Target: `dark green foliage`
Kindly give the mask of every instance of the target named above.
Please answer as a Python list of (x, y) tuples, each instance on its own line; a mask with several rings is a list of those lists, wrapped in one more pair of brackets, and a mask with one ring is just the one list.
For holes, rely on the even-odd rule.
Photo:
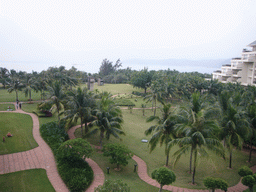
[(133, 91), (132, 94), (139, 96), (145, 97), (146, 95), (147, 94), (136, 91)]
[(135, 105), (132, 101), (125, 99), (116, 99), (114, 100), (115, 104), (115, 105), (120, 106), (135, 106)]
[(80, 192), (85, 191), (85, 189), (89, 186), (93, 179), (93, 172), (91, 168), (88, 164), (87, 162), (82, 159), (78, 160), (78, 158), (76, 161), (71, 163), (59, 161), (58, 166), (59, 173), (61, 177), (65, 183), (72, 192)]
[(68, 134), (65, 132), (64, 127), (64, 122), (61, 123), (61, 127), (59, 128), (57, 122), (51, 122), (49, 123), (43, 124), (40, 129), (40, 131), (41, 135), (45, 141), (51, 148), (54, 154), (56, 155), (57, 150), (61, 144), (65, 141), (69, 139)]
[(252, 175), (248, 175), (244, 177), (243, 176), (242, 183), (242, 184), (249, 187), (250, 191), (252, 191), (252, 188), (253, 186), (256, 182), (255, 183), (255, 179)]
[(215, 191), (215, 189), (227, 190), (228, 186), (227, 182), (220, 178), (216, 178), (209, 177), (205, 178), (203, 182), (205, 186), (209, 189), (212, 189), (213, 192)]
[[(57, 167), (60, 175), (63, 180), (67, 186), (72, 192), (76, 192), (85, 191), (86, 187), (88, 187), (92, 181), (93, 179), (93, 172), (91, 168), (86, 161), (85, 161), (81, 158), (71, 158), (72, 161), (67, 161), (67, 159), (63, 158), (63, 154), (62, 155), (58, 155), (59, 149), (58, 151), (58, 149), (65, 141), (69, 139), (68, 135), (67, 134), (64, 130), (65, 122), (61, 120), (60, 126), (61, 127), (59, 127), (57, 122), (52, 122), (44, 124), (41, 126), (40, 131), (41, 135), (43, 138), (48, 144), (54, 153), (54, 154), (57, 159)], [(75, 140), (74, 143), (71, 139), (71, 141), (66, 142), (74, 146)], [(75, 151), (72, 151), (68, 150), (69, 155), (70, 153), (71, 155)], [(63, 150), (60, 150), (61, 151), (63, 152)]]
[(238, 170), (238, 174), (242, 177), (249, 175), (253, 175), (253, 171), (247, 166), (243, 166)]
[(51, 104), (46, 102), (42, 102), (37, 104), (37, 109), (43, 111), (49, 111), (51, 108)]
[(128, 160), (132, 158), (133, 155), (131, 151), (124, 145), (119, 144), (115, 143), (112, 144), (110, 143), (103, 146), (103, 155), (109, 157), (110, 155), (111, 159), (109, 160), (111, 164), (117, 164), (117, 165), (118, 170), (120, 165), (126, 166), (128, 164)]
[(90, 144), (86, 141), (80, 138), (76, 138), (78, 139), (74, 139), (66, 141), (63, 143), (62, 143), (57, 152), (58, 154), (58, 159), (61, 159), (61, 161), (66, 161), (67, 163), (74, 162), (78, 159), (82, 159), (90, 157), (91, 153), (92, 155), (93, 150)]
[(124, 183), (120, 180), (106, 180), (103, 185), (98, 186), (94, 191), (95, 192), (130, 192), (130, 187), (125, 183)]
[(161, 192), (161, 190), (164, 185), (168, 185), (174, 182), (175, 182), (176, 178), (175, 174), (172, 171), (165, 167), (161, 167), (161, 168), (156, 169), (153, 171), (151, 175), (153, 179), (157, 180), (157, 182), (161, 185), (160, 190)]

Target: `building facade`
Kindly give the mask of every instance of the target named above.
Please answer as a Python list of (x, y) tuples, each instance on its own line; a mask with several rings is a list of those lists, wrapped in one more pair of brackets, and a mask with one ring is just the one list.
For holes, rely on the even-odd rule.
[(255, 41), (250, 44), (247, 46), (251, 48), (249, 49), (243, 49), (242, 56), (238, 58), (232, 58), (231, 63), (232, 64), (226, 64), (221, 67), (221, 70), (214, 71), (213, 74), (213, 79), (218, 79), (220, 82), (225, 83), (231, 82), (232, 83), (240, 82), (241, 84), (246, 86), (248, 85), (252, 85), (256, 86), (256, 41)]

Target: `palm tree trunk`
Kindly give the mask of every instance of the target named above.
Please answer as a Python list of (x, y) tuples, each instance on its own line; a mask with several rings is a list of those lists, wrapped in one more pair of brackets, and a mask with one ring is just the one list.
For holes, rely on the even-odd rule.
[(31, 91), (29, 91), (29, 99), (31, 103)]
[(104, 132), (101, 131), (100, 134), (100, 147), (102, 150), (102, 145), (104, 136)]
[(83, 138), (83, 125), (82, 127), (83, 123), (83, 119), (84, 118), (80, 117), (81, 121), (81, 135)]
[(231, 164), (232, 162), (232, 149), (230, 152), (230, 157), (229, 168), (233, 168), (232, 167), (231, 165), (233, 164)]
[(193, 148), (191, 148), (190, 161), (190, 168), (189, 172), (191, 175), (192, 169), (192, 158), (193, 152)]
[(16, 101), (18, 101), (18, 91), (16, 89), (15, 93), (16, 91)]
[(196, 183), (195, 182), (194, 178), (195, 180), (196, 166), (197, 152), (197, 150), (195, 150), (194, 159), (194, 166), (192, 178), (192, 184)]
[(250, 149), (249, 158), (248, 162), (251, 162), (252, 148), (252, 139), (251, 137), (250, 145)]
[(156, 99), (155, 101), (155, 106), (154, 115), (155, 117), (156, 111)]

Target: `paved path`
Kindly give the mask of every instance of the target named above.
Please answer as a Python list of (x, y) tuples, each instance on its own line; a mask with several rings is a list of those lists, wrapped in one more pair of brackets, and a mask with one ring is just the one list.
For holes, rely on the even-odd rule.
[(32, 117), (33, 125), (33, 136), (39, 146), (31, 150), (27, 151), (4, 155), (0, 155), (0, 174), (2, 174), (31, 169), (35, 169), (40, 168), (45, 169), (49, 180), (54, 188), (58, 192), (67, 192), (69, 191), (65, 184), (62, 180), (58, 173), (56, 165), (54, 156), (50, 148), (40, 136), (39, 127), (39, 122), (38, 117), (34, 114), (25, 112), (20, 109), (13, 111), (5, 111), (11, 113), (21, 113), (29, 115)]

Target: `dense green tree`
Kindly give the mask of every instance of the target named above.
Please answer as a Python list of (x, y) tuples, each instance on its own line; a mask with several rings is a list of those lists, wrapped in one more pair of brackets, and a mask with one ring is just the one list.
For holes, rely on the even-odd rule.
[(153, 74), (149, 72), (147, 68), (143, 69), (144, 70), (134, 72), (131, 78), (131, 84), (135, 87), (141, 88), (145, 90), (145, 94), (146, 92), (148, 87), (150, 87), (152, 79), (152, 76)]
[(14, 90), (16, 94), (16, 101), (18, 101), (19, 100), (18, 95), (18, 91), (21, 91), (24, 86), (23, 85), (21, 81), (22, 73), (21, 75), (14, 70), (12, 70), (14, 69), (10, 70), (10, 79), (7, 83), (8, 87), (7, 91), (10, 93), (12, 93)]
[(33, 100), (32, 99), (31, 95), (32, 96), (32, 94), (31, 94), (33, 89), (34, 90), (37, 92), (38, 91), (36, 82), (35, 78), (37, 78), (31, 74), (25, 74), (24, 85), (25, 86), (23, 90), (25, 94), (26, 97), (29, 96), (29, 101)]
[(218, 178), (206, 177), (203, 181), (204, 184), (207, 188), (212, 190), (212, 192), (216, 191), (214, 190), (216, 189), (220, 189), (226, 191), (228, 187), (228, 186), (227, 182), (220, 178)]
[(106, 59), (104, 59), (101, 64), (100, 68), (99, 75), (104, 76), (110, 75), (111, 73), (115, 72), (118, 68), (122, 66), (122, 62), (121, 64), (120, 59), (117, 60), (114, 66), (113, 64), (114, 63)]
[(5, 89), (7, 84), (7, 80), (9, 76), (9, 72), (7, 68), (0, 67), (0, 81), (2, 84), (4, 89)]
[(250, 192), (253, 192), (253, 187), (255, 183), (256, 185), (256, 180), (255, 179), (252, 175), (248, 175), (244, 177), (243, 176), (242, 183), (242, 184), (249, 187)]
[(175, 182), (176, 178), (176, 177), (173, 171), (172, 171), (165, 167), (160, 167), (162, 168), (155, 169), (152, 173), (151, 175), (153, 179), (155, 179), (160, 185), (160, 187), (159, 192), (161, 192), (164, 185), (169, 185), (174, 182)]
[(103, 155), (109, 157), (110, 155), (111, 159), (109, 160), (111, 164), (116, 164), (118, 170), (120, 169), (120, 165), (126, 166), (128, 164), (128, 160), (132, 158), (133, 154), (132, 154), (131, 150), (129, 150), (127, 146), (121, 144), (113, 143), (114, 144), (110, 143), (103, 146)]

